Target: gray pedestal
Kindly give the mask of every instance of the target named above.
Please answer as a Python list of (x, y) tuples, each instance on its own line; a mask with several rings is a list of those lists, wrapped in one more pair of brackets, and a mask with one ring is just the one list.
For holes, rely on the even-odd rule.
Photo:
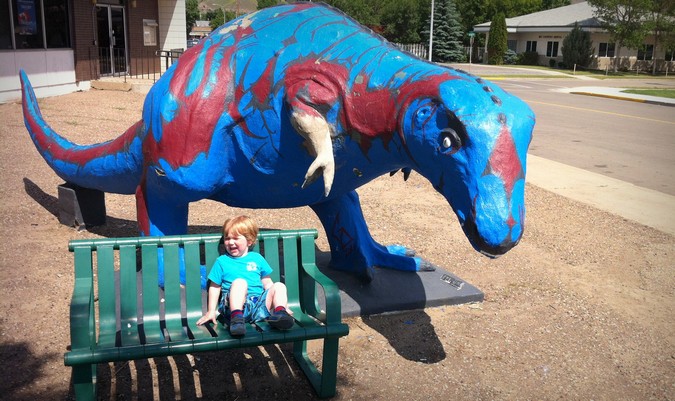
[(67, 183), (58, 186), (59, 216), (59, 222), (65, 225), (71, 226), (80, 229), (84, 229), (89, 226), (103, 225), (106, 221), (106, 213), (104, 192), (97, 190), (80, 187), (76, 185)]

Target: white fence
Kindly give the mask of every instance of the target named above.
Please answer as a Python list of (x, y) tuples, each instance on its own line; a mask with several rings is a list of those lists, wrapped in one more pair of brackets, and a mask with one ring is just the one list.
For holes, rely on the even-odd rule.
[(397, 47), (420, 58), (424, 59), (428, 59), (428, 51), (427, 46), (421, 43), (409, 44), (394, 43)]

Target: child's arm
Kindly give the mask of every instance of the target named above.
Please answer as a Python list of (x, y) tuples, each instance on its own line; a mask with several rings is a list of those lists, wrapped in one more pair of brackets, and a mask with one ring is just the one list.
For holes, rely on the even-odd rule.
[(221, 286), (210, 281), (210, 284), (208, 294), (208, 304), (207, 313), (203, 316), (197, 321), (197, 325), (202, 325), (210, 321), (216, 324), (217, 312), (218, 301), (221, 289)]
[(274, 284), (270, 276), (265, 276), (261, 278), (262, 282), (262, 283), (264, 290), (266, 290), (272, 287), (273, 283)]

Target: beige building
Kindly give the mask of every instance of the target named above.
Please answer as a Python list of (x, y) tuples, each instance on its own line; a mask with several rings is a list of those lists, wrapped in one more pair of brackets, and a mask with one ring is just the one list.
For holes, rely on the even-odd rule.
[[(585, 31), (590, 32), (594, 53), (594, 57), (589, 68), (603, 70), (611, 67), (617, 54), (616, 48), (609, 35), (601, 26), (599, 22), (593, 15), (593, 8), (586, 0), (571, 5), (512, 18), (506, 19), (508, 48), (518, 53), (529, 52), (537, 52), (539, 65), (550, 65), (552, 59), (555, 64), (562, 62), (562, 44), (564, 39), (574, 27), (576, 22)], [(636, 70), (651, 70), (654, 62), (658, 71), (665, 71), (672, 72), (675, 68), (675, 61), (673, 49), (665, 49), (660, 45), (655, 48), (653, 35), (649, 35), (645, 40), (644, 46), (640, 49), (631, 49), (622, 47), (618, 53), (621, 69)], [(489, 35), (490, 22), (474, 26), (474, 32)], [(488, 60), (486, 55), (483, 60)]]

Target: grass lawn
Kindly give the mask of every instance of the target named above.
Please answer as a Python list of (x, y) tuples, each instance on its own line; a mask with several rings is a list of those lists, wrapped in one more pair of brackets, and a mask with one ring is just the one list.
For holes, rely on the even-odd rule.
[(668, 98), (675, 98), (675, 89), (628, 89), (621, 92), (627, 93), (645, 95), (661, 97)]

